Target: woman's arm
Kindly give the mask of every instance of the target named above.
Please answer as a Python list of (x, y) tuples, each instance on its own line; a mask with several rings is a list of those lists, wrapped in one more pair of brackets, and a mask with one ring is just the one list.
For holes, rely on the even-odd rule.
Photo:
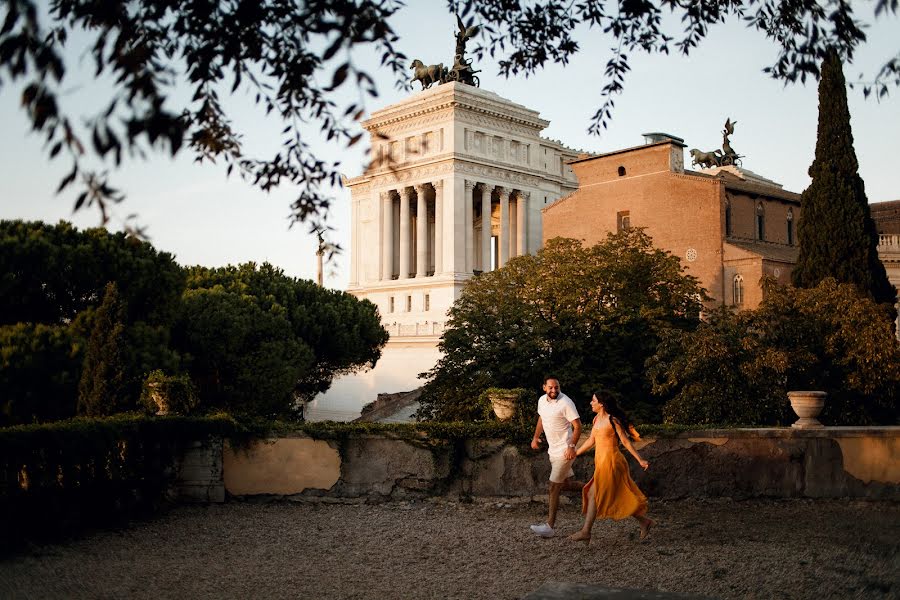
[(595, 417), (592, 427), (591, 433), (588, 438), (581, 447), (577, 449), (575, 455), (577, 457), (591, 449), (595, 444), (594, 436), (596, 423), (596, 419)]
[(638, 462), (643, 469), (647, 470), (649, 466), (649, 462), (643, 460), (634, 447), (627, 435), (625, 435), (618, 420), (616, 419), (612, 419), (613, 425), (619, 438), (622, 443)]

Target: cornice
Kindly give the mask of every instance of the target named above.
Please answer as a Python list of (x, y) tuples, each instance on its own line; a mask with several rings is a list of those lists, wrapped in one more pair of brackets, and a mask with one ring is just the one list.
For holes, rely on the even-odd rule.
[(544, 173), (531, 169), (485, 162), (480, 157), (468, 155), (445, 154), (440, 157), (429, 159), (393, 170), (387, 168), (350, 179), (344, 179), (345, 186), (351, 189), (356, 194), (369, 192), (373, 189), (399, 183), (412, 183), (429, 180), (436, 175), (444, 175), (452, 173), (483, 177), (496, 181), (520, 184), (536, 188), (543, 182), (550, 182), (564, 188), (577, 188), (577, 182), (567, 180), (561, 176)]
[(514, 122), (534, 130), (540, 131), (549, 125), (549, 121), (540, 118), (539, 113), (524, 106), (507, 100), (494, 93), (458, 84), (448, 84), (433, 90), (426, 90), (405, 100), (375, 112), (361, 125), (369, 131), (381, 130), (393, 124), (419, 117), (423, 115), (451, 108), (455, 111), (470, 111), (474, 113), (492, 116), (506, 122)]

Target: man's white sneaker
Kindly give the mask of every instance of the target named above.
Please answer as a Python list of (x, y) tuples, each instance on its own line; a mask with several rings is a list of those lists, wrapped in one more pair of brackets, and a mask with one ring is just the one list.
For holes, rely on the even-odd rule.
[(537, 535), (541, 537), (549, 538), (555, 536), (555, 530), (547, 524), (542, 524), (538, 525), (531, 525), (530, 527), (533, 532)]

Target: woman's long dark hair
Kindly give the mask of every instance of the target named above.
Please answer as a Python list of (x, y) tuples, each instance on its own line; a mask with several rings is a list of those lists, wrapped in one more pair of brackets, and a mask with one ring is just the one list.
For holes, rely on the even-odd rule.
[(618, 421), (620, 426), (625, 433), (634, 439), (641, 439), (631, 420), (618, 404), (614, 395), (604, 390), (592, 393), (604, 407), (606, 411), (610, 416)]

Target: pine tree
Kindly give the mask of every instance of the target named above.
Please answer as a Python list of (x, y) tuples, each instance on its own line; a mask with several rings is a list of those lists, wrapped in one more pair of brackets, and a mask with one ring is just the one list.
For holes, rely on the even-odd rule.
[(126, 348), (124, 329), (125, 309), (124, 303), (120, 298), (116, 284), (110, 281), (105, 288), (102, 302), (97, 311), (85, 357), (80, 381), (77, 411), (79, 415), (90, 416), (104, 416), (125, 410), (123, 394), (126, 380), (124, 355)]
[(858, 172), (858, 163), (854, 148), (846, 91), (846, 85), (841, 62), (836, 52), (830, 51), (823, 63), (819, 87), (819, 108), (817, 141), (814, 160), (808, 172), (813, 181), (801, 196), (802, 217), (798, 225), (799, 258), (792, 275), (794, 285), (803, 288), (814, 288), (825, 278), (832, 277), (841, 282), (854, 284), (862, 293), (881, 303), (886, 303), (892, 312), (897, 295), (877, 254), (878, 235), (870, 213), (863, 181)]

